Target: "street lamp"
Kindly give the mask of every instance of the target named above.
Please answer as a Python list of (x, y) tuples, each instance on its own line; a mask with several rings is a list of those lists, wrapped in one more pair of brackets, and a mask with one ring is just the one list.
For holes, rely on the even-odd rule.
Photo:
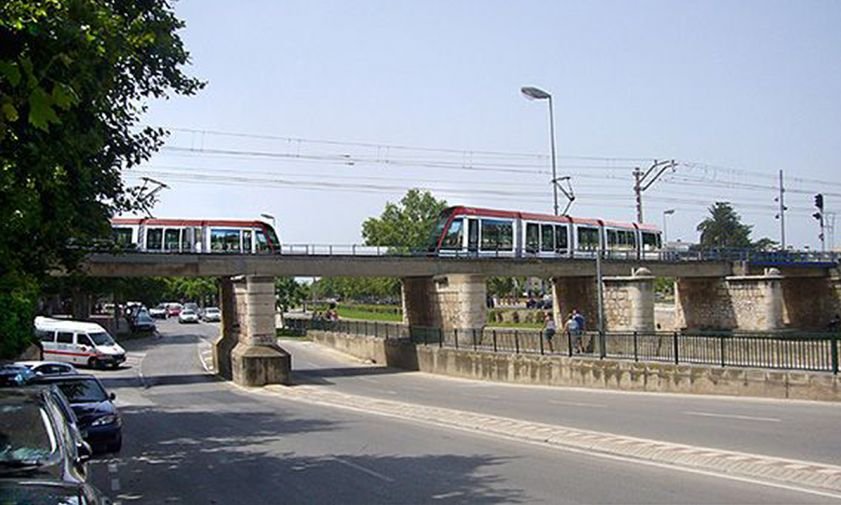
[(552, 175), (552, 179), (554, 202), (554, 214), (559, 216), (558, 195), (556, 168), (556, 155), (555, 144), (554, 119), (552, 97), (548, 92), (535, 87), (527, 87), (520, 88), (522, 93), (526, 98), (534, 100), (548, 100), (550, 120), (551, 153)]
[(667, 223), (666, 216), (671, 215), (675, 213), (675, 209), (668, 209), (663, 211), (663, 244), (665, 245), (667, 242)]
[(274, 229), (276, 229), (276, 225), (275, 218), (272, 214), (263, 213), (259, 215), (266, 219), (272, 220), (271, 221), (273, 230)]

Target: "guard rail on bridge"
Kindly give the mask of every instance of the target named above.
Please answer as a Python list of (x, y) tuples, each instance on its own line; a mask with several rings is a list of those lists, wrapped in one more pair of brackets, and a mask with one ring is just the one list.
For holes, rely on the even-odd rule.
[(586, 332), (578, 343), (575, 336), (559, 334), (553, 337), (551, 347), (539, 330), (493, 328), (477, 329), (469, 332), (447, 331), (437, 328), (408, 326), (403, 324), (366, 321), (331, 321), (296, 318), (286, 318), (286, 328), (305, 334), (309, 329), (388, 339), (407, 339), (418, 345), (501, 353), (579, 356), (600, 359), (610, 359), (747, 368), (758, 368), (839, 373), (839, 333), (743, 333), (733, 334), (665, 332), (606, 332), (602, 339), (597, 332)]

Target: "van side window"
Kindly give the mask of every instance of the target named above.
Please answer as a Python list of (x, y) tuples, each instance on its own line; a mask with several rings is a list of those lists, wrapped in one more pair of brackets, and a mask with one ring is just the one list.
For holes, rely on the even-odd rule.
[(85, 345), (89, 346), (94, 347), (94, 345), (90, 338), (87, 334), (86, 334), (81, 333), (77, 334), (77, 343), (81, 345)]
[(35, 334), (38, 339), (42, 342), (53, 342), (55, 337), (55, 333), (53, 331), (39, 330), (36, 329)]
[(58, 332), (57, 335), (57, 343), (72, 344), (73, 342), (73, 333), (69, 332)]

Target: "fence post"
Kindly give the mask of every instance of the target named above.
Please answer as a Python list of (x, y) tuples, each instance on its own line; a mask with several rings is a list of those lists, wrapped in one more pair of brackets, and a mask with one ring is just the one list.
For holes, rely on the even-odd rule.
[(567, 333), (566, 331), (568, 343), (568, 356), (571, 358), (574, 352), (573, 347), (573, 342), (571, 332), (568, 331)]
[(385, 329), (385, 340), (388, 340), (389, 338), (389, 334), (388, 330), (390, 325), (386, 323), (384, 327)]
[(720, 344), (721, 364), (721, 368), (725, 367), (726, 362), (725, 355), (725, 336), (721, 334), (720, 339)]
[(638, 335), (637, 331), (633, 331), (633, 345), (634, 357), (634, 361), (637, 362), (639, 361), (638, 356)]
[(537, 337), (539, 337), (540, 349), (540, 354), (543, 355), (544, 355), (544, 350), (543, 335), (542, 333)]
[(497, 351), (497, 334), (495, 328), (493, 331), (492, 329), (493, 347), (494, 353), (498, 352)]
[(473, 328), (472, 331), (472, 336), (473, 350), (476, 351), (477, 349), (476, 330), (476, 328)]
[(443, 341), (444, 337), (443, 328), (438, 328), (439, 336), (439, 348), (442, 348), (443, 346)]
[(454, 328), (454, 344), (456, 349), (458, 349), (458, 328)]
[(673, 333), (674, 355), (675, 364), (679, 364), (678, 343), (678, 334), (675, 330)]
[(378, 322), (374, 322), (374, 337), (377, 338), (378, 338), (379, 334), (378, 327), (379, 329), (380, 323)]
[(838, 336), (834, 334), (831, 338), (831, 352), (832, 370), (833, 374), (837, 375), (839, 371), (839, 364), (838, 341)]
[(519, 345), (518, 332), (515, 328), (514, 334), (515, 346), (515, 354), (519, 354)]

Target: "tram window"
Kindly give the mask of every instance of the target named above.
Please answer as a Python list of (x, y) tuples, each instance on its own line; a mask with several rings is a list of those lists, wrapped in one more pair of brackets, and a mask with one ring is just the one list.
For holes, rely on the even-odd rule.
[(463, 242), (463, 219), (455, 219), (451, 223), (441, 244), (441, 249), (461, 249)]
[(636, 247), (636, 233), (633, 231), (626, 231), (626, 242), (630, 249), (635, 249)]
[(267, 240), (265, 235), (262, 231), (258, 230), (255, 235), (256, 251), (258, 253), (263, 253), (270, 252), (270, 248)]
[(242, 230), (242, 250), (246, 253), (252, 253), (252, 230)]
[(481, 250), (511, 250), (513, 247), (513, 226), (511, 221), (482, 219), (481, 222)]
[(146, 233), (146, 249), (149, 250), (158, 251), (162, 249), (163, 241), (163, 229), (157, 228), (159, 229), (148, 229)]
[(191, 252), (193, 248), (192, 247), (192, 236), (193, 230), (189, 228), (185, 228), (181, 230), (181, 251), (186, 252)]
[(123, 246), (124, 247), (133, 245), (133, 230), (130, 228), (121, 227), (119, 228), (114, 228), (112, 231), (113, 238), (115, 243), (119, 246)]
[(240, 252), (240, 234), (239, 230), (229, 229), (211, 229), (211, 252), (224, 252), (231, 253)]
[(620, 244), (619, 238), (616, 230), (612, 230), (608, 229), (607, 232), (607, 244), (608, 248), (616, 248), (616, 246)]
[(180, 229), (166, 229), (164, 236), (164, 247), (166, 251), (179, 251), (180, 235)]
[(535, 253), (539, 251), (539, 242), (540, 238), (539, 225), (535, 223), (527, 223), (526, 228), (526, 251), (530, 253)]
[(541, 251), (553, 252), (555, 248), (554, 226), (550, 225), (541, 225)]
[(199, 227), (194, 227), (194, 234), (195, 252), (206, 252), (206, 247), (204, 241), (203, 228)]
[(585, 227), (578, 227), (577, 231), (578, 247), (579, 250), (597, 250), (599, 245), (599, 240), (598, 236), (599, 232), (599, 228)]
[(643, 246), (643, 250), (649, 251), (651, 250), (655, 250), (660, 248), (660, 237), (658, 234), (646, 232), (643, 232), (642, 237)]
[(555, 226), (556, 244), (556, 251), (561, 252), (566, 252), (568, 248), (568, 231), (566, 225)]

